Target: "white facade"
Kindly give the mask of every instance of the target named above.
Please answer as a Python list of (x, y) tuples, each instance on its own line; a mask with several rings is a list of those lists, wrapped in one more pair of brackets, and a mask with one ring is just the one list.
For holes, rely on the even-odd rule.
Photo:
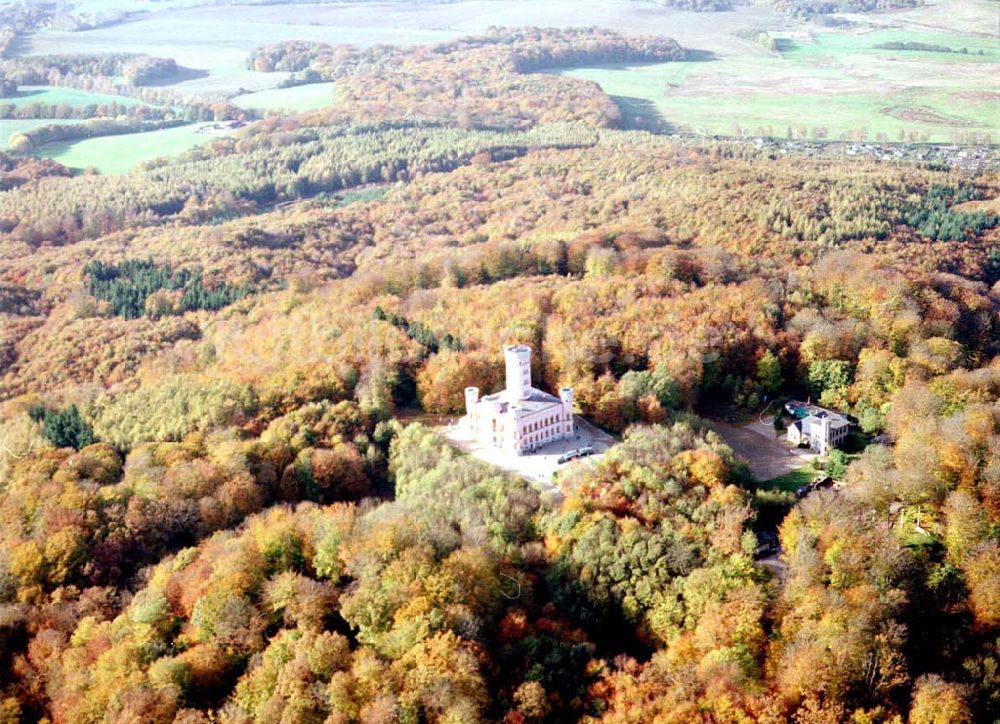
[(575, 434), (573, 415), (573, 392), (571, 387), (563, 387), (558, 398), (531, 387), (531, 348), (525, 345), (510, 345), (504, 348), (506, 379), (506, 390), (480, 398), (478, 388), (470, 387), (465, 389), (466, 415), (461, 422), (472, 436), (481, 442), (519, 454), (529, 452), (550, 442), (571, 437)]
[(846, 418), (830, 411), (823, 410), (796, 421), (788, 429), (787, 438), (790, 443), (797, 445), (808, 444), (812, 450), (825, 455), (830, 449), (839, 447), (846, 439), (849, 432), (850, 424)]

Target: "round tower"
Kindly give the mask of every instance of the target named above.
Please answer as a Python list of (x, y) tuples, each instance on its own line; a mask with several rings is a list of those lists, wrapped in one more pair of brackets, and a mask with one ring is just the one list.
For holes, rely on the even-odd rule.
[(575, 430), (574, 426), (573, 409), (573, 387), (565, 386), (560, 389), (559, 394), (563, 409), (563, 416), (564, 420), (563, 427), (564, 434), (568, 436), (574, 434)]
[(531, 396), (531, 348), (526, 345), (508, 345), (504, 350), (506, 373), (506, 391), (511, 402), (527, 399)]
[(474, 421), (476, 408), (479, 398), (479, 388), (475, 387), (467, 387), (465, 390), (465, 398), (466, 412), (470, 419)]

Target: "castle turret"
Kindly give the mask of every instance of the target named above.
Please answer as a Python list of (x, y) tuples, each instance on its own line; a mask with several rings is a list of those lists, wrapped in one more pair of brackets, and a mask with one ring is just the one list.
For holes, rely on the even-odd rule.
[(574, 434), (573, 401), (573, 387), (566, 386), (561, 388), (559, 394), (563, 409), (563, 433), (568, 436)]
[(465, 398), (466, 412), (469, 418), (473, 428), (475, 428), (476, 408), (479, 398), (479, 389), (476, 387), (467, 387), (465, 390)]
[(506, 390), (511, 402), (529, 398), (531, 394), (531, 348), (526, 345), (508, 345), (504, 351), (506, 367)]

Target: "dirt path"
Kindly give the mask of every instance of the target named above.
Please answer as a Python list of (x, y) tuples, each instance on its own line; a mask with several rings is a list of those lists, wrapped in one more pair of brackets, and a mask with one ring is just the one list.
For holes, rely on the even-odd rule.
[(758, 560), (757, 559), (756, 564), (770, 571), (777, 579), (779, 586), (783, 586), (787, 578), (787, 565), (779, 556), (779, 554), (775, 554)]

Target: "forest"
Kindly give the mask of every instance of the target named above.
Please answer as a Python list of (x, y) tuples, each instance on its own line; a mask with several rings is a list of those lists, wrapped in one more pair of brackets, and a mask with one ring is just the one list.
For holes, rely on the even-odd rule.
[[(943, 164), (806, 157), (742, 142), (682, 139), (619, 128), (616, 105), (596, 85), (527, 71), (589, 61), (681, 60), (686, 52), (670, 38), (506, 28), (434, 47), (357, 49), (299, 42), (262, 47), (246, 62), (262, 72), (311, 72), (336, 81), (341, 107), (265, 117), (226, 137), (116, 177), (82, 173), (13, 153), (0, 160), (0, 722), (702, 722), (959, 723), (1000, 719), (1000, 183), (995, 160), (979, 175)], [(450, 446), (430, 421), (462, 414), (464, 387), (501, 388), (504, 343), (531, 344), (536, 384), (549, 391), (572, 384), (577, 412), (618, 442), (596, 462), (563, 467), (556, 497)], [(719, 409), (755, 418), (771, 399), (811, 399), (851, 415), (863, 448), (835, 459), (841, 487), (796, 497), (757, 478), (717, 431)], [(758, 544), (772, 531), (780, 543), (780, 574), (756, 561)]]
[(382, 122), (426, 120), (470, 129), (525, 128), (544, 123), (575, 121), (598, 127), (617, 127), (621, 113), (597, 85), (535, 72), (556, 67), (597, 64), (682, 61), (687, 54), (673, 39), (651, 36), (630, 36), (599, 28), (559, 30), (532, 28), (492, 28), (488, 33), (434, 46), (431, 51), (380, 46), (365, 49), (295, 41), (261, 47), (249, 56), (247, 68), (263, 72), (288, 71), (309, 73), (318, 79), (335, 81), (335, 112), (359, 123), (378, 117)]

